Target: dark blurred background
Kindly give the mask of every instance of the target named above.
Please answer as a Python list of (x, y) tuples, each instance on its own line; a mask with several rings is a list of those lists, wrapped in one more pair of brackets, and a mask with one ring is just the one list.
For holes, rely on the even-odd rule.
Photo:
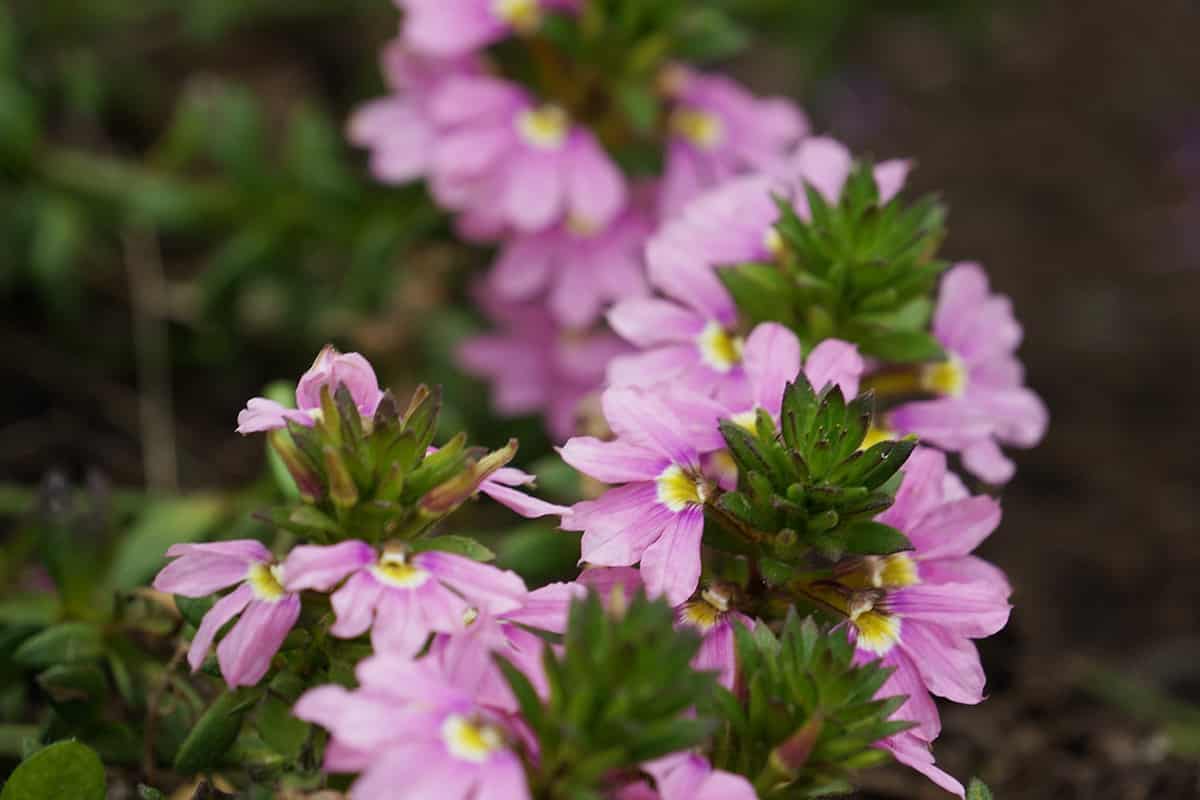
[[(941, 193), (951, 209), (948, 257), (982, 261), (1025, 325), (1024, 361), (1053, 414), (1049, 437), (1039, 448), (1019, 455), (1019, 475), (1005, 493), (1006, 522), (982, 553), (1008, 570), (1017, 589), (1012, 626), (983, 647), (993, 697), (981, 707), (948, 709), (937, 755), (951, 773), (984, 776), (1000, 798), (1184, 798), (1200, 796), (1200, 560), (1195, 364), (1200, 363), (1200, 6), (1193, 2), (887, 2), (795, 3), (787, 25), (731, 67), (757, 90), (795, 94), (820, 128), (875, 156), (915, 158), (914, 188)], [(488, 418), (482, 393), (448, 364), (451, 344), (479, 324), (459, 300), (479, 256), (447, 244), (445, 225), (416, 188), (387, 189), (365, 181), (361, 158), (340, 144), (340, 126), (353, 105), (381, 91), (373, 55), (396, 28), (395, 11), (383, 0), (341, 3), (208, 0), (15, 1), (0, 11), (0, 288), (0, 502), (8, 514), (25, 508), (30, 488), (55, 468), (78, 480), (96, 472), (118, 487), (203, 490), (238, 486), (262, 475), (262, 443), (232, 435), (236, 411), (269, 380), (297, 375), (325, 340), (375, 356), (394, 387), (441, 381), (455, 400), (447, 421), (493, 443), (516, 429), (526, 464), (547, 451), (535, 421), (501, 423)], [(918, 779), (897, 769), (873, 777), (864, 797), (939, 797)]]

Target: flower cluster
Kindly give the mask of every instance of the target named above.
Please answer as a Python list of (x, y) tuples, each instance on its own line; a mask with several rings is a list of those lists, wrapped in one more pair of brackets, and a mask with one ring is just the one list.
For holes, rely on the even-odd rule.
[[(401, 2), (404, 13), (400, 36), (385, 50), (382, 67), (392, 94), (363, 106), (348, 125), (351, 140), (370, 151), (374, 175), (384, 182), (426, 181), (437, 204), (456, 215), (458, 232), (468, 240), (498, 245), (497, 257), (483, 285), (485, 311), (503, 332), (465, 343), (460, 359), (465, 369), (495, 383), (496, 409), (508, 415), (545, 411), (552, 436), (563, 442), (572, 432), (582, 397), (601, 386), (604, 367), (620, 348), (590, 347), (584, 355), (563, 355), (594, 339), (605, 340), (602, 315), (616, 302), (649, 295), (644, 262), (645, 245), (655, 228), (700, 194), (730, 178), (775, 164), (809, 134), (807, 119), (790, 101), (757, 98), (728, 77), (695, 71), (655, 43), (686, 23), (686, 8), (665, 9), (650, 33), (626, 29), (643, 11), (590, 9), (580, 1)], [(527, 350), (554, 365), (548, 390), (536, 379), (520, 389), (494, 367), (498, 339), (529, 339), (533, 318), (539, 331)]]
[[(383, 58), (392, 94), (361, 109), (349, 126), (383, 182), (425, 181), (464, 239), (496, 246), (496, 262), (472, 294), (496, 329), (460, 346), (460, 364), (493, 383), (494, 407), (505, 416), (542, 412), (563, 460), (589, 481), (571, 508), (528, 495), (533, 477), (510, 466), (517, 443), (492, 452), (467, 447), (463, 434), (434, 446), (438, 394), (422, 387), (403, 413), (363, 357), (325, 349), (297, 385), (295, 408), (255, 397), (238, 418), (239, 433), (264, 432), (296, 487), (296, 503), (265, 516), (281, 533), (277, 553), (257, 540), (175, 545), (155, 588), (195, 599), (233, 588), (196, 617), (188, 663), (204, 670), (212, 643), (226, 685), (288, 695), (294, 717), (329, 731), (312, 749), (326, 773), (347, 773), (352, 798), (693, 798), (812, 797), (849, 789), (853, 771), (894, 757), (960, 797), (964, 786), (936, 765), (930, 748), (942, 730), (935, 697), (969, 705), (983, 700), (985, 677), (974, 642), (1007, 624), (1011, 587), (1001, 571), (972, 553), (1000, 524), (1000, 504), (954, 471), (999, 487), (1015, 472), (1001, 445), (1034, 446), (1048, 421), (1014, 354), (1022, 335), (1007, 299), (994, 294), (981, 267), (938, 260), (945, 213), (935, 201), (906, 198), (907, 161), (859, 162), (836, 140), (812, 134), (802, 113), (787, 101), (758, 99), (725, 77), (697, 72), (660, 45), (688, 4), (662, 3), (647, 34), (621, 0), (401, 0), (403, 29)], [(581, 534), (579, 577), (532, 590), (472, 538), (444, 533), (448, 516), (481, 493), (526, 517), (558, 517), (562, 530)]]

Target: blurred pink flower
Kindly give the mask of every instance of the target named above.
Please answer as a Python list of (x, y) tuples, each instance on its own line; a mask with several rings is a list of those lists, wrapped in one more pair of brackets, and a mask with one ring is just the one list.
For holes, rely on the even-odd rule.
[(231, 687), (256, 685), (266, 673), (274, 656), (299, 617), (300, 597), (283, 587), (283, 569), (264, 545), (255, 539), (203, 544), (176, 544), (166, 551), (167, 557), (175, 559), (160, 571), (153, 584), (156, 590), (187, 597), (204, 597), (235, 584), (236, 589), (216, 602), (203, 618), (189, 649), (188, 661), (194, 671), (200, 668), (217, 633), (234, 617), (241, 616), (217, 646), (218, 663), (226, 683)]
[(924, 442), (961, 455), (966, 468), (989, 483), (1005, 483), (1014, 475), (1015, 465), (1001, 452), (1000, 443), (1026, 448), (1036, 445), (1045, 435), (1049, 416), (1043, 401), (1024, 384), (1024, 368), (1014, 354), (1023, 335), (1007, 297), (990, 293), (985, 271), (976, 263), (959, 263), (943, 277), (932, 329), (950, 360), (927, 366), (921, 376), (923, 388), (940, 395), (937, 399), (904, 404), (888, 414), (888, 425), (900, 434), (917, 434)]
[(736, 175), (761, 168), (780, 158), (808, 133), (809, 127), (804, 114), (790, 101), (781, 98), (757, 99), (743, 87), (725, 76), (702, 74), (677, 64), (669, 68), (663, 80), (668, 95), (674, 104), (670, 119), (670, 131), (660, 207), (664, 219), (668, 219), (701, 193)]
[(415, 53), (400, 40), (393, 40), (382, 52), (381, 67), (391, 94), (368, 102), (356, 110), (349, 120), (346, 132), (351, 143), (369, 149), (371, 173), (383, 183), (405, 183), (426, 177), (431, 165), (438, 132), (429, 114), (429, 105), (439, 89), (455, 76), (482, 74), (481, 64), (475, 56), (444, 58)]
[(570, 219), (576, 225), (600, 228), (607, 226), (627, 204), (625, 178), (590, 131), (573, 123), (564, 110), (555, 105), (538, 105), (520, 86), (494, 77), (455, 75), (440, 88), (430, 105), (431, 118), (438, 128), (431, 173), (431, 189), (442, 206), (484, 218), (472, 224), (477, 228), (510, 226), (522, 232), (538, 232)]
[(544, 13), (551, 10), (574, 11), (580, 6), (580, 0), (394, 0), (405, 13), (403, 32), (406, 41), (417, 50), (444, 56), (461, 55), (492, 44), (513, 34), (531, 34), (540, 27)]
[(615, 356), (629, 352), (630, 346), (608, 332), (574, 331), (559, 326), (547, 310), (535, 304), (505, 304), (495, 297), (480, 293), (477, 300), (482, 309), (500, 328), (494, 332), (475, 336), (462, 343), (457, 352), (458, 363), (466, 372), (492, 382), (492, 405), (503, 416), (517, 416), (543, 412), (549, 432), (556, 441), (565, 441), (577, 430), (583, 402), (601, 388), (607, 366)]
[(650, 214), (632, 204), (607, 227), (597, 228), (569, 219), (553, 228), (534, 234), (516, 234), (503, 244), (489, 276), (488, 285), (502, 299), (517, 302), (535, 300), (548, 291), (545, 303), (559, 324), (574, 328), (592, 325), (611, 303), (630, 297), (645, 295), (649, 290), (644, 273), (643, 251), (652, 230)]

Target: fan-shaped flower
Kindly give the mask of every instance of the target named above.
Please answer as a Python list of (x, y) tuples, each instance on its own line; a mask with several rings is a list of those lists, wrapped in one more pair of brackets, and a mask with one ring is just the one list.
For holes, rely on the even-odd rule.
[(217, 633), (235, 617), (240, 617), (217, 646), (218, 663), (226, 683), (231, 687), (255, 685), (262, 679), (288, 633), (297, 621), (300, 611), (300, 597), (282, 586), (284, 571), (264, 545), (255, 539), (202, 544), (175, 544), (165, 554), (173, 560), (159, 572), (154, 582), (154, 589), (187, 597), (205, 597), (230, 586), (238, 587), (217, 601), (204, 616), (188, 651), (188, 661), (194, 671), (200, 668)]
[(1005, 483), (1015, 472), (1014, 464), (1003, 454), (998, 443), (1028, 448), (1037, 444), (1045, 434), (1049, 416), (1041, 399), (1024, 385), (1024, 369), (1014, 354), (1023, 335), (1007, 297), (991, 293), (985, 271), (976, 263), (960, 263), (943, 277), (933, 323), (933, 332), (949, 356), (948, 361), (927, 366), (921, 376), (922, 388), (939, 395), (936, 399), (905, 404), (893, 410), (888, 417), (890, 425), (899, 434), (915, 433), (924, 441), (945, 450), (960, 453), (967, 469), (990, 483)]
[(355, 638), (369, 631), (376, 651), (412, 656), (422, 648), (431, 633), (463, 631), (471, 610), (497, 615), (520, 608), (527, 594), (523, 581), (514, 573), (445, 552), (408, 552), (402, 545), (388, 546), (381, 551), (362, 541), (349, 541), (329, 546), (306, 545), (293, 548), (285, 563), (286, 588), (293, 593), (306, 589), (329, 591), (344, 582), (331, 596), (336, 620), (329, 632), (338, 637)]
[(259, 397), (251, 399), (239, 414), (237, 432), (244, 434), (266, 431), (286, 427), (288, 420), (311, 428), (321, 411), (321, 389), (327, 386), (332, 393), (341, 384), (348, 390), (361, 416), (365, 419), (372, 418), (384, 394), (380, 388), (373, 368), (363, 356), (357, 353), (342, 354), (330, 345), (323, 348), (311, 367), (299, 380), (295, 393), (297, 409), (289, 409), (270, 399)]
[(461, 55), (495, 43), (515, 33), (524, 35), (535, 32), (541, 25), (544, 14), (550, 10), (572, 11), (578, 8), (581, 0), (396, 0), (406, 14), (403, 32), (406, 41), (414, 48), (428, 53), (446, 56)]

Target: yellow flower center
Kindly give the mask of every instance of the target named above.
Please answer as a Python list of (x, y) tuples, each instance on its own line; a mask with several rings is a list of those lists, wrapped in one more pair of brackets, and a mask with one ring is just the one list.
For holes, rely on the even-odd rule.
[(448, 716), (442, 724), (441, 734), (449, 752), (458, 759), (474, 763), (484, 763), (492, 753), (504, 746), (503, 738), (498, 730), (491, 726), (472, 721), (461, 715), (453, 714)]
[(728, 372), (741, 361), (744, 342), (742, 338), (731, 335), (725, 328), (718, 323), (714, 321), (708, 323), (697, 339), (702, 360), (712, 368), (720, 372)]
[(864, 559), (864, 564), (869, 585), (875, 588), (900, 588), (920, 583), (920, 579), (918, 565), (908, 554), (901, 553), (885, 556), (869, 556)]
[(495, 16), (509, 24), (517, 33), (528, 34), (536, 30), (540, 25), (542, 15), (538, 0), (492, 0), (492, 11)]
[(673, 512), (678, 512), (689, 506), (704, 504), (708, 492), (704, 482), (691, 475), (676, 465), (671, 465), (664, 470), (657, 479), (657, 500)]
[(900, 639), (901, 629), (901, 619), (874, 608), (880, 594), (876, 592), (864, 592), (855, 595), (850, 601), (848, 613), (850, 621), (856, 628), (858, 632), (857, 646), (881, 657), (891, 650)]
[(283, 587), (283, 579), (282, 564), (273, 564), (257, 563), (249, 568), (247, 579), (257, 599), (269, 602), (275, 602), (283, 598), (286, 593)]
[(867, 431), (864, 440), (858, 449), (865, 451), (869, 449), (880, 442), (889, 441), (893, 441), (898, 438), (896, 433), (885, 426), (877, 426), (872, 422)]
[(431, 577), (430, 573), (410, 563), (404, 553), (394, 552), (385, 552), (371, 569), (376, 578), (389, 585), (398, 588), (410, 589), (420, 587)]
[(589, 238), (594, 236), (600, 231), (600, 227), (593, 221), (575, 214), (570, 214), (566, 220), (566, 227), (569, 233), (579, 238)]
[(776, 227), (772, 225), (763, 236), (763, 245), (768, 254), (773, 258), (778, 259), (783, 256), (786, 250), (786, 242)]
[(961, 396), (967, 387), (968, 376), (965, 368), (960, 359), (951, 355), (947, 361), (926, 365), (920, 375), (920, 384), (923, 389), (940, 395)]
[(721, 619), (721, 612), (716, 608), (704, 600), (686, 603), (682, 610), (681, 615), (686, 623), (696, 628), (702, 633), (707, 633)]
[(756, 430), (757, 409), (753, 409), (735, 414), (730, 418), (733, 423), (753, 434)]
[(724, 125), (720, 118), (712, 114), (695, 109), (683, 107), (676, 110), (671, 116), (670, 124), (673, 132), (689, 141), (702, 149), (710, 150), (720, 145), (724, 137)]
[(539, 108), (525, 111), (519, 115), (516, 122), (518, 133), (529, 144), (542, 150), (557, 150), (565, 143), (569, 126), (569, 118), (565, 111), (555, 105), (546, 105)]

